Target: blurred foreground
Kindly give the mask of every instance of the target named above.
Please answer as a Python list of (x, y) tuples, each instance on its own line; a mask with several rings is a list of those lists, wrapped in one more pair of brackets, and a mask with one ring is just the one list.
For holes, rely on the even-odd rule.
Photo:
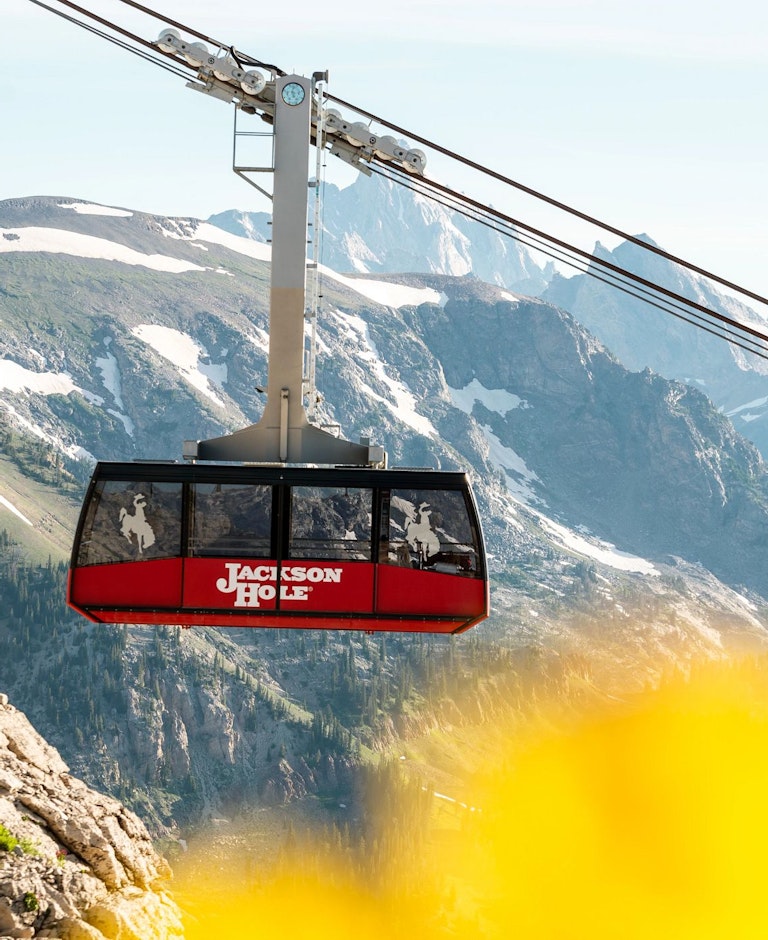
[(588, 715), (550, 720), (540, 711), (535, 730), (494, 726), (475, 728), (468, 746), (479, 756), (460, 793), (436, 794), (407, 760), (375, 771), (365, 818), (355, 845), (329, 832), (291, 839), (275, 863), (254, 865), (240, 843), (224, 856), (202, 837), (176, 866), (174, 896), (186, 913), (187, 940), (284, 936), (339, 940), (401, 936), (427, 938), (622, 938), (754, 938), (768, 936), (765, 859), (768, 848), (768, 665), (760, 661), (708, 668), (689, 682), (675, 682), (656, 692), (588, 710)]

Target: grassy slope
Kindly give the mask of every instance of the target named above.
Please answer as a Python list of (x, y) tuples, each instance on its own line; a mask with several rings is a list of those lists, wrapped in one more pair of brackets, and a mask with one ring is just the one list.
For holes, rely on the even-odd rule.
[(55, 561), (68, 559), (71, 547), (80, 506), (78, 495), (41, 482), (24, 475), (17, 465), (4, 454), (0, 454), (0, 494), (33, 523), (31, 527), (4, 505), (0, 505), (0, 529), (7, 530), (12, 539), (22, 546), (27, 558), (34, 563), (45, 563), (50, 556)]

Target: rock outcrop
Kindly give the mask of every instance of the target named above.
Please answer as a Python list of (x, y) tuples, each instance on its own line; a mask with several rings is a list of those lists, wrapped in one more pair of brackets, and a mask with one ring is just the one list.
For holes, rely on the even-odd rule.
[(36, 732), (23, 713), (8, 703), (7, 695), (0, 695), (0, 938), (57, 938), (61, 940), (168, 940), (183, 936), (180, 912), (164, 887), (171, 873), (165, 861), (155, 852), (146, 829), (137, 816), (113, 799), (93, 791), (71, 775), (59, 754)]

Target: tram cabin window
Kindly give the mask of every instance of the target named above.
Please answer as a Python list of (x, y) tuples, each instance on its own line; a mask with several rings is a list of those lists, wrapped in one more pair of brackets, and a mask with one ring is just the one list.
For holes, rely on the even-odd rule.
[(272, 487), (268, 485), (212, 483), (198, 483), (191, 486), (190, 505), (191, 513), (189, 551), (190, 556), (252, 556), (270, 558), (272, 510)]
[(371, 488), (312, 486), (293, 486), (291, 491), (290, 539), (289, 554), (291, 558), (305, 558), (371, 561), (372, 493)]
[(150, 560), (180, 555), (182, 488), (181, 482), (162, 483), (147, 481), (124, 481), (102, 480), (98, 484), (90, 503), (82, 534), (77, 564), (81, 566)]
[(478, 577), (478, 535), (471, 524), (463, 493), (459, 491), (418, 489), (392, 489), (389, 493), (388, 512), (382, 511), (382, 524), (388, 518), (388, 539), (386, 559), (382, 556), (381, 560), (396, 565), (424, 570)]

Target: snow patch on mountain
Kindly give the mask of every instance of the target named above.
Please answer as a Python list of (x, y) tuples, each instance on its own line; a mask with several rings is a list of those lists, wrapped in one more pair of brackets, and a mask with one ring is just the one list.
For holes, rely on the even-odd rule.
[(134, 215), (132, 211), (91, 203), (58, 203), (58, 208), (68, 209), (72, 210), (79, 214), (117, 217), (124, 218), (130, 218)]
[[(766, 413), (766, 406), (768, 403), (768, 396), (763, 396), (749, 401), (737, 407), (724, 412), (735, 424), (738, 421), (748, 425), (765, 417)], [(747, 435), (750, 433), (741, 427), (742, 433)], [(719, 410), (722, 412), (725, 410), (721, 407)]]
[(321, 272), (365, 297), (381, 305), (397, 309), (406, 306), (418, 306), (425, 303), (440, 304), (442, 295), (439, 291), (431, 288), (410, 287), (405, 285), (375, 280), (351, 278), (343, 276), (328, 268), (320, 266)]
[(533, 510), (544, 530), (552, 537), (566, 548), (579, 554), (586, 556), (615, 569), (658, 577), (660, 573), (650, 561), (631, 554), (620, 551), (613, 544), (600, 540), (593, 542), (578, 534), (572, 530)]
[(30, 226), (11, 229), (0, 229), (0, 252), (43, 252), (72, 255), (78, 257), (121, 262), (127, 264), (141, 266), (167, 273), (181, 273), (191, 271), (205, 271), (205, 268), (187, 261), (158, 254), (148, 255), (106, 239), (64, 230)]
[(120, 412), (114, 409), (107, 409), (107, 412), (121, 421), (127, 433), (131, 438), (135, 437), (135, 424), (129, 416), (123, 412)]
[(439, 438), (438, 432), (429, 420), (416, 411), (416, 397), (405, 384), (391, 377), (388, 368), (380, 357), (376, 346), (370, 335), (368, 325), (361, 317), (336, 310), (333, 314), (348, 337), (359, 346), (355, 358), (367, 365), (370, 373), (390, 390), (394, 402), (380, 395), (366, 383), (360, 382), (361, 387), (367, 395), (389, 408), (398, 419), (424, 436)]
[(95, 364), (101, 373), (103, 385), (112, 396), (118, 409), (107, 409), (108, 413), (116, 417), (123, 423), (127, 434), (131, 437), (135, 437), (135, 426), (130, 417), (126, 414), (122, 394), (121, 380), (117, 360), (108, 348), (112, 341), (111, 337), (105, 337), (103, 342), (107, 350), (105, 357), (95, 358)]
[(36, 437), (51, 445), (66, 455), (75, 459), (84, 459), (96, 463), (96, 457), (80, 445), (66, 444), (63, 439), (49, 433), (23, 415), (8, 401), (0, 399), (0, 406), (10, 415), (17, 425)]
[(111, 394), (115, 402), (120, 409), (124, 409), (124, 404), (122, 399), (120, 375), (116, 358), (109, 352), (108, 348), (111, 343), (111, 337), (106, 337), (103, 341), (105, 347), (107, 347), (107, 352), (105, 358), (96, 358), (95, 363), (97, 367), (102, 373), (102, 380), (105, 387)]
[(60, 394), (67, 395), (73, 392), (84, 392), (72, 380), (71, 376), (66, 373), (43, 372), (38, 373), (28, 369), (11, 360), (3, 359), (0, 363), (0, 388), (19, 393), (36, 393), (46, 395)]
[(245, 334), (247, 339), (257, 348), (266, 353), (268, 353), (269, 345), (269, 334), (264, 330), (259, 327), (255, 326), (251, 329), (254, 331)]
[(518, 396), (503, 389), (486, 389), (476, 377), (462, 389), (458, 389), (447, 386), (453, 405), (468, 414), (472, 414), (475, 402), (479, 402), (489, 410), (494, 411), (502, 416), (519, 407), (528, 407), (527, 403)]
[(768, 395), (748, 402), (736, 408), (726, 412), (727, 417), (731, 418), (736, 415), (743, 417), (745, 417), (740, 413), (748, 409), (764, 407), (768, 402)]
[(0, 495), (0, 504), (14, 514), (28, 525), (32, 527), (33, 525), (32, 521), (19, 510), (8, 500), (4, 497)]
[(271, 246), (248, 238), (232, 234), (210, 223), (200, 222), (196, 226), (190, 240), (207, 242), (219, 245), (256, 260), (271, 261)]
[(144, 342), (178, 369), (180, 373), (190, 384), (220, 407), (224, 407), (224, 401), (215, 393), (211, 382), (220, 388), (227, 379), (227, 364), (202, 363), (201, 359), (209, 358), (207, 350), (187, 334), (175, 329), (158, 325), (144, 324), (132, 329), (131, 333)]
[(547, 505), (533, 490), (531, 484), (542, 482), (534, 471), (530, 470), (523, 459), (512, 449), (503, 444), (488, 425), (479, 425), (488, 444), (490, 462), (503, 472), (508, 492), (525, 504), (536, 502), (542, 505)]

